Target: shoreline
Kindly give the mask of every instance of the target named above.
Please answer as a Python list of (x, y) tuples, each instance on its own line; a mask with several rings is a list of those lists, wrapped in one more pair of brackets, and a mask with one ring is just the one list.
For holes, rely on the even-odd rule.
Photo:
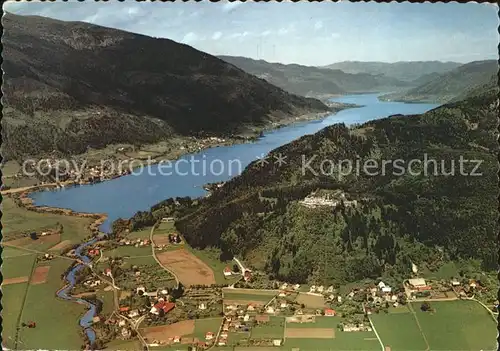
[[(251, 127), (247, 132), (243, 132), (227, 139), (226, 141), (202, 147), (197, 150), (188, 150), (178, 153), (173, 157), (155, 157), (152, 162), (147, 162), (152, 158), (136, 158), (136, 160), (147, 163), (146, 166), (156, 165), (162, 162), (176, 162), (184, 156), (197, 153), (214, 148), (255, 142), (267, 132), (300, 123), (311, 121), (320, 120), (346, 109), (361, 107), (357, 105), (340, 103), (342, 106), (332, 106), (330, 111), (314, 112), (308, 112), (282, 119), (278, 121), (268, 121), (263, 127)], [(124, 174), (118, 174), (95, 181), (71, 180), (62, 181), (24, 187), (5, 189), (0, 192), (2, 196), (7, 196), (16, 194), (20, 194), (20, 198), (29, 198), (29, 194), (43, 191), (68, 188), (79, 186), (92, 185), (113, 180), (131, 174), (131, 172)], [(131, 171), (144, 166), (144, 163), (130, 168)], [(33, 205), (32, 200), (30, 205), (37, 208), (45, 207), (49, 209), (52, 207)], [(73, 211), (69, 209), (59, 208), (52, 208), (61, 211)], [(52, 212), (48, 210), (45, 212)]]

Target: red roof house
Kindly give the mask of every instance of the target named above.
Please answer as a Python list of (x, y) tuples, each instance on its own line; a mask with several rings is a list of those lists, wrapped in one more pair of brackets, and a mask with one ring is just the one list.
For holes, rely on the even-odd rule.
[(331, 309), (325, 309), (324, 314), (326, 316), (335, 316), (336, 314), (335, 310)]

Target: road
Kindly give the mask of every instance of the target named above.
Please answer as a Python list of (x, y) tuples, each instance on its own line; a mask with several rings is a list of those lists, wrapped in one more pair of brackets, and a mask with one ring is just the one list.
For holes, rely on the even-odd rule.
[(154, 225), (151, 229), (150, 234), (150, 239), (151, 245), (152, 255), (155, 260), (160, 266), (161, 267), (168, 272), (175, 278), (176, 282), (176, 288), (178, 288), (180, 282), (178, 277), (175, 273), (164, 266), (162, 264), (158, 259), (156, 256), (155, 251), (154, 245), (153, 238), (155, 227)]

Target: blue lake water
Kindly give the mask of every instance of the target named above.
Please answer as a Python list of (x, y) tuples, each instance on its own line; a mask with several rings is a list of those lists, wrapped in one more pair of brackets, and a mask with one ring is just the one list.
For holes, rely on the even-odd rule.
[[(97, 184), (74, 187), (60, 190), (44, 191), (32, 194), (35, 205), (40, 205), (67, 208), (81, 212), (104, 213), (108, 214), (108, 219), (101, 227), (101, 231), (109, 231), (111, 223), (118, 218), (128, 218), (140, 210), (147, 210), (153, 205), (167, 198), (188, 196), (193, 197), (203, 196), (205, 192), (202, 186), (208, 183), (227, 180), (236, 175), (251, 162), (274, 149), (299, 138), (304, 135), (313, 134), (330, 125), (338, 123), (353, 124), (382, 118), (396, 114), (419, 114), (434, 108), (436, 104), (408, 104), (396, 102), (383, 102), (378, 100), (378, 94), (347, 95), (330, 100), (363, 105), (363, 107), (344, 110), (317, 121), (302, 122), (268, 132), (256, 142), (215, 148), (184, 156), (172, 163), (172, 168), (152, 164), (139, 175), (130, 175)], [(163, 176), (158, 167), (163, 167)], [(214, 168), (210, 172), (210, 164)], [(206, 165), (206, 171), (202, 168)]]

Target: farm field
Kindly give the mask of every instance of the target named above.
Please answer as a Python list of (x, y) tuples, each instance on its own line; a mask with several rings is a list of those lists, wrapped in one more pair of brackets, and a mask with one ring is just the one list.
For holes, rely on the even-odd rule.
[(210, 249), (200, 250), (194, 249), (187, 245), (184, 245), (184, 248), (189, 251), (205, 263), (212, 269), (214, 273), (214, 277), (217, 284), (231, 284), (235, 282), (241, 278), (241, 275), (236, 275), (226, 278), (223, 273), (224, 268), (228, 267), (232, 268), (235, 262), (231, 261), (223, 262), (219, 260), (220, 253), (218, 250)]
[(285, 326), (285, 317), (270, 316), (269, 322), (264, 323), (256, 326), (251, 329), (250, 339), (282, 339), (284, 334)]
[[(20, 347), (24, 349), (79, 349), (82, 343), (78, 321), (80, 316), (85, 310), (83, 306), (75, 303), (62, 300), (55, 297), (55, 292), (64, 285), (60, 275), (69, 267), (70, 261), (62, 259), (55, 259), (50, 262), (50, 269), (48, 273), (47, 282), (40, 284), (29, 286), (25, 304), (22, 313), (21, 321), (35, 321), (38, 327), (31, 329), (24, 328), (20, 331)], [(54, 316), (64, 316), (64, 318), (54, 318)], [(60, 331), (54, 334), (54, 330)]]
[[(145, 256), (135, 257), (128, 257), (123, 260), (124, 261), (122, 267), (127, 268), (128, 268), (134, 265), (140, 266), (143, 265), (158, 265), (158, 264), (152, 255), (143, 255)], [(103, 263), (102, 267), (103, 267), (107, 266)], [(99, 264), (99, 267), (101, 267), (101, 264)]]
[(176, 274), (179, 279), (184, 286), (199, 285), (211, 285), (216, 283), (214, 273), (210, 267), (204, 262), (185, 249), (177, 249), (179, 250), (165, 251), (167, 252), (156, 253), (156, 256), (161, 263), (167, 268)]
[[(438, 301), (430, 302), (434, 312), (424, 312), (420, 310), (421, 303), (411, 303), (412, 312), (403, 313), (375, 314), (370, 317), (385, 346), (389, 346), (392, 350), (424, 350), (429, 349), (435, 351), (496, 350), (496, 325), (491, 315), (479, 303), (472, 301)], [(393, 333), (396, 328), (399, 333)]]
[(471, 350), (495, 350), (497, 333), (496, 324), (492, 317), (485, 308), (475, 301), (443, 301), (439, 302), (431, 302), (431, 307), (436, 311), (431, 313), (420, 311), (420, 303), (411, 303), (418, 319), (423, 332), (427, 339), (431, 350)]
[(278, 293), (278, 291), (270, 290), (262, 290), (240, 289), (232, 289), (224, 288), (223, 291), (223, 295), (224, 303), (227, 304), (233, 303), (236, 304), (244, 304), (253, 303), (259, 305), (264, 305), (274, 298)]
[(4, 246), (3, 248), (2, 255), (3, 259), (11, 258), (15, 257), (28, 255), (32, 255), (32, 253), (25, 250), (7, 246)]
[(20, 277), (29, 277), (33, 268), (37, 254), (31, 254), (29, 255), (25, 255), (7, 258), (4, 258), (2, 269), (2, 273), (4, 281), (6, 279)]
[[(327, 350), (360, 350), (358, 351), (380, 350), (381, 346), (374, 332), (342, 332), (337, 327), (342, 320), (338, 317), (328, 317), (316, 316), (314, 322), (308, 323), (287, 323), (285, 332), (287, 336), (282, 349), (287, 350), (294, 348), (298, 348), (302, 351)], [(313, 334), (317, 337), (312, 338)]]
[(18, 318), (21, 311), (26, 291), (28, 287), (28, 282), (3, 286), (2, 287), (2, 303), (3, 309), (1, 313), (3, 318), (2, 322), (3, 332), (2, 330), (3, 345), (11, 349), (14, 347), (14, 342)]
[(325, 301), (323, 296), (314, 295), (305, 293), (299, 293), (296, 298), (295, 301), (300, 304), (304, 304), (306, 308), (318, 308), (320, 309), (325, 307)]
[[(423, 351), (427, 349), (427, 345), (423, 335), (419, 330), (416, 320), (413, 314), (408, 309), (408, 313), (394, 313), (388, 314), (382, 313), (370, 315), (370, 317), (376, 330), (385, 346), (390, 347), (391, 351), (416, 350), (414, 351), (421, 350)], [(393, 331), (395, 330), (399, 331), (396, 333)]]
[(215, 334), (217, 333), (222, 323), (222, 318), (217, 317), (217, 318), (196, 319), (195, 324), (195, 328), (192, 337), (197, 338), (201, 341), (205, 341), (205, 336), (207, 332), (212, 332)]
[(134, 239), (149, 239), (151, 230), (151, 227), (147, 227), (138, 231), (134, 231), (129, 233), (126, 237), (126, 238), (131, 240)]
[(4, 241), (11, 235), (19, 232), (36, 231), (51, 227), (55, 228), (58, 223), (63, 226), (63, 231), (60, 240), (71, 240), (72, 243), (78, 243), (85, 237), (90, 234), (88, 227), (94, 220), (90, 218), (83, 218), (74, 216), (60, 215), (49, 213), (41, 213), (30, 211), (17, 206), (11, 198), (7, 197), (3, 197), (2, 202), (2, 209), (3, 215), (2, 220)]
[(195, 320), (186, 320), (172, 324), (143, 328), (140, 331), (143, 336), (149, 340), (155, 340), (167, 342), (170, 337), (180, 336), (181, 337), (187, 337), (195, 332)]
[(131, 256), (129, 257), (146, 256), (151, 255), (151, 248), (148, 244), (148, 246), (141, 247), (129, 246), (120, 246), (112, 250), (107, 250), (103, 251), (103, 256), (106, 257), (120, 257)]

